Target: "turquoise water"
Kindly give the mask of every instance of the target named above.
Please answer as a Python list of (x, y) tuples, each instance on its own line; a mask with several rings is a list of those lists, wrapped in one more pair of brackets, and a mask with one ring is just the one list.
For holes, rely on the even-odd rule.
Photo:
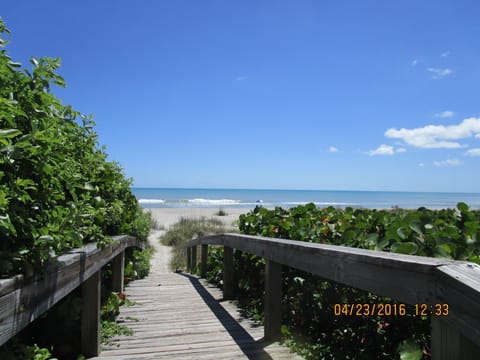
[(425, 207), (434, 209), (455, 207), (458, 202), (466, 202), (471, 208), (480, 209), (480, 193), (402, 192), (364, 191), (334, 191), (312, 190), (261, 190), (229, 189), (185, 189), (163, 188), (132, 188), (133, 192), (143, 207), (148, 208), (210, 207), (221, 208), (233, 207), (238, 208), (254, 208), (257, 204), (271, 209), (276, 206), (291, 207), (312, 202), (321, 207), (333, 206), (338, 207), (389, 208), (396, 206), (403, 208), (411, 208)]

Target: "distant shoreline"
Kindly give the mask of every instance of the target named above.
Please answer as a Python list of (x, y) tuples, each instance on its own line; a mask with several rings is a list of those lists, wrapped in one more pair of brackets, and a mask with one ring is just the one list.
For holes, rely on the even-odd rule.
[(444, 191), (420, 191), (398, 190), (364, 190), (320, 189), (294, 189), (280, 188), (276, 189), (260, 188), (241, 188), (209, 187), (161, 187), (151, 187), (131, 186), (131, 190), (166, 190), (181, 191), (185, 190), (206, 191), (257, 191), (261, 192), (265, 191), (274, 192), (278, 191), (297, 192), (322, 192), (329, 193), (327, 192), (359, 193), (394, 193), (417, 194), (469, 194), (480, 195), (480, 192), (462, 192), (454, 191), (456, 192)]
[(465, 202), (473, 209), (480, 209), (480, 193), (449, 193), (427, 192), (401, 192), (367, 191), (285, 190), (252, 190), (230, 189), (146, 188), (131, 188), (134, 194), (143, 208), (188, 208), (235, 209), (248, 210), (260, 205), (266, 208), (273, 208), (277, 206), (288, 208), (313, 203), (319, 207), (333, 206), (339, 208), (354, 207), (352, 208), (388, 209), (397, 207), (407, 209), (416, 209), (422, 207), (432, 209), (455, 208), (458, 202)]

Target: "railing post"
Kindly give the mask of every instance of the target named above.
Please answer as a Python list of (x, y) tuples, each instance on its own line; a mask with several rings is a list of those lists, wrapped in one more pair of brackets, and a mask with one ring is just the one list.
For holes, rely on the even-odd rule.
[(192, 268), (191, 263), (191, 247), (188, 247), (187, 250), (187, 271), (191, 271)]
[(191, 272), (194, 272), (196, 268), (197, 264), (197, 247), (196, 245), (191, 248)]
[(208, 245), (206, 244), (202, 244), (201, 249), (201, 277), (204, 278), (205, 278), (207, 270), (208, 252)]
[(100, 351), (100, 290), (101, 276), (100, 270), (95, 273), (81, 285), (82, 297), (81, 333), (81, 342), (82, 354), (88, 358), (89, 357), (97, 356)]
[(111, 267), (112, 267), (112, 291), (119, 293), (123, 293), (124, 287), (124, 267), (125, 255), (125, 251), (123, 251), (113, 259)]
[(224, 246), (223, 267), (223, 300), (233, 299), (234, 293), (234, 276), (233, 253), (233, 248)]
[(480, 348), (465, 337), (456, 329), (450, 326), (446, 320), (441, 317), (432, 316), (431, 319), (432, 331), (431, 338), (432, 360), (471, 360), (478, 359), (478, 355), (480, 352)]
[(282, 298), (282, 274), (281, 272), (282, 268), (281, 264), (269, 260), (265, 260), (265, 313), (264, 336), (265, 340), (270, 341), (279, 339), (281, 334), (281, 326), (282, 314), (281, 310)]

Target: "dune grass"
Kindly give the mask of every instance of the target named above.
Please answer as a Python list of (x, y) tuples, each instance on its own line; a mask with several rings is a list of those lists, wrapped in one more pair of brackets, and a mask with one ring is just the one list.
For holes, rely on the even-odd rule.
[(182, 246), (194, 238), (207, 235), (223, 233), (227, 231), (226, 227), (222, 221), (214, 218), (182, 218), (170, 228), (160, 239), (160, 242), (164, 245), (172, 247), (172, 256), (170, 264), (171, 271), (178, 271), (186, 268), (186, 250)]

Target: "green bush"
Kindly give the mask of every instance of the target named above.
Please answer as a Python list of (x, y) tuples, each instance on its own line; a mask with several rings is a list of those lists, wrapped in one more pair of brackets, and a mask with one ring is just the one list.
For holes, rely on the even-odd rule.
[(150, 268), (150, 261), (153, 255), (153, 248), (147, 245), (147, 247), (141, 251), (134, 249), (127, 249), (126, 253), (124, 273), (125, 282), (137, 279), (141, 279), (145, 277), (149, 274)]
[(8, 343), (8, 346), (4, 347), (0, 350), (0, 353), (2, 360), (28, 360), (32, 359), (37, 360), (57, 360), (52, 355), (48, 348), (42, 348), (36, 344), (30, 345), (26, 345), (18, 340), (16, 341), (12, 341)]
[[(9, 57), (6, 50), (8, 30), (0, 17), (0, 240), (0, 278), (22, 273), (28, 276), (34, 273), (40, 273), (51, 259), (73, 248), (81, 246), (89, 242), (97, 242), (100, 247), (109, 243), (111, 235), (128, 234), (145, 241), (152, 223), (151, 214), (143, 212), (130, 189), (131, 180), (126, 178), (119, 164), (107, 161), (107, 155), (104, 149), (99, 147), (92, 117), (83, 115), (54, 96), (50, 89), (54, 86), (65, 86), (65, 82), (56, 72), (60, 65), (60, 59), (42, 58), (31, 58), (29, 68), (24, 68)], [(80, 351), (73, 344), (77, 343), (80, 299), (78, 289), (0, 348), (0, 358), (50, 359), (50, 353), (75, 355)], [(144, 253), (131, 250), (125, 259), (142, 277), (148, 273), (150, 250)], [(108, 266), (102, 272), (108, 278)]]
[[(480, 212), (471, 210), (463, 203), (459, 203), (456, 209), (432, 210), (421, 208), (417, 210), (385, 210), (318, 208), (313, 204), (288, 209), (278, 208), (271, 210), (258, 207), (249, 213), (240, 216), (239, 230), (245, 234), (355, 247), (373, 250), (402, 253), (433, 257), (443, 257), (480, 263)], [(308, 359), (398, 359), (408, 355), (413, 359), (430, 357), (430, 322), (428, 317), (415, 317), (413, 308), (406, 309), (406, 316), (381, 316), (358, 317), (334, 316), (334, 303), (364, 304), (385, 303), (396, 304), (394, 300), (329, 281), (295, 269), (283, 267), (283, 331), (292, 347)], [(235, 252), (235, 281), (238, 285), (237, 299), (258, 321), (263, 319), (264, 273), (264, 260), (245, 253)], [(221, 286), (223, 261), (215, 252), (208, 262), (208, 278)]]
[(51, 86), (64, 86), (65, 82), (56, 72), (60, 65), (60, 59), (44, 58), (31, 58), (31, 69), (24, 68), (9, 57), (5, 49), (8, 30), (0, 19), (0, 150), (0, 278), (19, 273), (29, 275), (42, 270), (50, 259), (70, 249), (81, 246), (89, 242), (98, 242), (100, 247), (110, 241), (108, 236), (126, 233), (145, 239), (148, 233), (150, 219), (141, 210), (130, 189), (131, 180), (126, 179), (121, 168), (117, 163), (107, 161), (107, 154), (98, 145), (92, 117), (80, 114), (69, 105), (65, 105), (51, 93)]

